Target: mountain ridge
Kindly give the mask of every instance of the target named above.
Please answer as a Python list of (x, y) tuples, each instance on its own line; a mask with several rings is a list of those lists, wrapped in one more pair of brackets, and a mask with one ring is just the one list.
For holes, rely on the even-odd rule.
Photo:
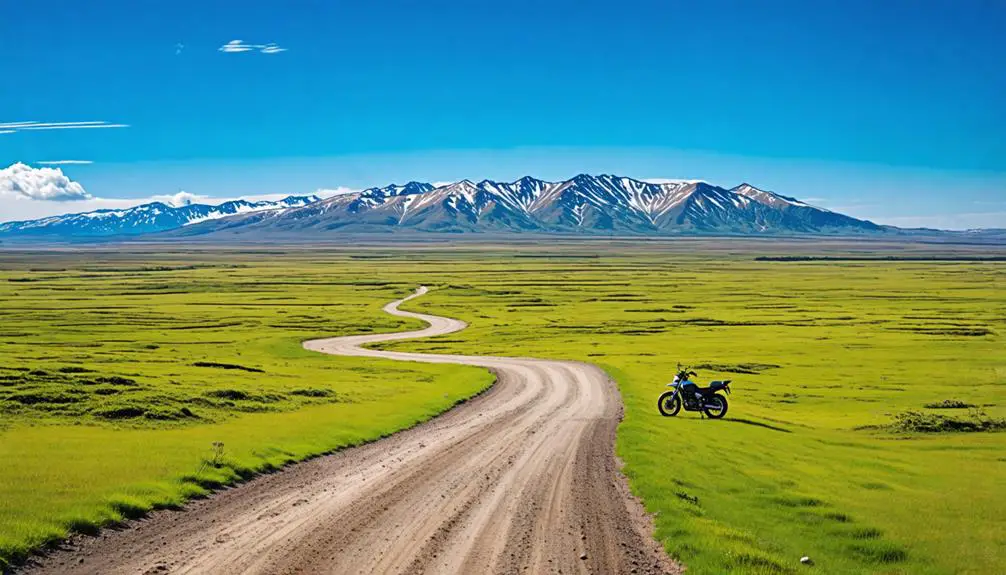
[(217, 205), (192, 203), (176, 207), (160, 201), (151, 202), (129, 208), (115, 209), (105, 209), (27, 220), (13, 221), (0, 223), (0, 237), (7, 235), (83, 237), (101, 237), (121, 235), (140, 235), (167, 231), (190, 225), (244, 213), (252, 213), (265, 210), (301, 207), (320, 200), (318, 196), (288, 196), (278, 201), (260, 201), (254, 202), (242, 199), (228, 201)]
[[(843, 234), (882, 233), (889, 228), (817, 207), (746, 183), (728, 189), (700, 180), (675, 180), (652, 182), (609, 174), (593, 175), (582, 173), (563, 181), (551, 181), (525, 176), (511, 182), (462, 180), (440, 185), (414, 181), (371, 188), (326, 198), (291, 196), (285, 205), (258, 205), (240, 200), (216, 207), (204, 206), (150, 227), (134, 220), (117, 226), (87, 226), (92, 220), (107, 218), (98, 212), (0, 224), (0, 234), (64, 233), (71, 237), (134, 235), (156, 232), (173, 237), (291, 234), (316, 235), (342, 232), (394, 233), (400, 231), (458, 233), (546, 233), (656, 235), (699, 234)], [(147, 213), (190, 208), (166, 208), (164, 204), (148, 204), (130, 209)]]
[(622, 176), (581, 174), (557, 183), (526, 176), (510, 182), (462, 180), (438, 186), (413, 182), (341, 195), (277, 215), (269, 212), (188, 228), (183, 235), (214, 234), (222, 226), (231, 234), (286, 232), (315, 233), (345, 231), (496, 232), (583, 233), (672, 235), (678, 233), (857, 233), (884, 232), (884, 226), (836, 213), (744, 183), (730, 190), (701, 181), (678, 181), (653, 183)]

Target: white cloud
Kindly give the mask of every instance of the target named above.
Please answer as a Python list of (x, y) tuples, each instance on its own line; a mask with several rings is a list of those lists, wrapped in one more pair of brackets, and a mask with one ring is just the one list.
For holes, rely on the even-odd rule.
[(169, 205), (176, 207), (180, 207), (192, 204), (205, 203), (204, 200), (210, 199), (203, 196), (198, 196), (185, 191), (181, 191), (171, 196), (158, 197), (152, 198), (156, 201), (161, 201)]
[(25, 121), (21, 122), (16, 122), (0, 123), (0, 134), (11, 134), (23, 131), (55, 130), (60, 129), (95, 129), (128, 128), (129, 124), (113, 123), (102, 121), (50, 122)]
[(0, 196), (10, 196), (50, 202), (60, 202), (86, 200), (92, 198), (79, 183), (69, 179), (59, 168), (34, 168), (22, 163), (16, 163), (0, 171)]
[(287, 51), (289, 49), (281, 47), (275, 43), (259, 44), (250, 44), (246, 43), (242, 40), (232, 40), (221, 46), (218, 50), (225, 53), (237, 53), (255, 51), (265, 54), (275, 54)]
[(93, 161), (87, 160), (54, 160), (52, 161), (38, 161), (34, 163), (42, 165), (88, 165), (93, 163)]

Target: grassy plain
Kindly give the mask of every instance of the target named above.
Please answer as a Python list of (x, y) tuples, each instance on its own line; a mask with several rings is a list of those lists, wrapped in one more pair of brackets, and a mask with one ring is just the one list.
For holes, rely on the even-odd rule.
[[(1006, 417), (1006, 264), (971, 262), (755, 262), (752, 256), (813, 252), (819, 245), (680, 243), (671, 246), (594, 244), (513, 248), (472, 247), (271, 253), (0, 254), (0, 412), (0, 495), (0, 554), (9, 556), (63, 534), (68, 526), (82, 529), (159, 504), (174, 504), (212, 484), (402, 428), (486, 387), (489, 377), (477, 370), (323, 357), (302, 351), (300, 341), (314, 336), (411, 327), (379, 313), (380, 305), (422, 283), (437, 289), (411, 307), (467, 320), (469, 330), (436, 339), (388, 344), (396, 349), (567, 358), (603, 366), (619, 383), (626, 409), (617, 445), (633, 488), (656, 518), (658, 539), (694, 573), (798, 573), (803, 554), (815, 560), (814, 571), (828, 573), (993, 573), (1006, 561), (1006, 433), (902, 433), (885, 427), (909, 409), (967, 419), (969, 410), (924, 408), (951, 398), (978, 406), (991, 418)], [(722, 421), (706, 421), (689, 412), (668, 420), (657, 415), (655, 401), (678, 361), (697, 366), (701, 379), (733, 378), (730, 414)], [(213, 441), (224, 442), (223, 467), (207, 466)], [(194, 365), (200, 361), (263, 369), (263, 373)], [(24, 402), (33, 392), (49, 400)], [(68, 366), (94, 372), (61, 373)]]
[(414, 290), (414, 284), (399, 280), (377, 280), (370, 266), (355, 266), (350, 262), (313, 264), (279, 254), (138, 256), (0, 253), (0, 490), (0, 564), (67, 535), (68, 529), (87, 532), (159, 506), (172, 506), (207, 489), (294, 461), (379, 437), (428, 418), (492, 384), (492, 376), (477, 368), (361, 361), (320, 355), (303, 349), (300, 342), (311, 337), (420, 327), (382, 314), (383, 303)]

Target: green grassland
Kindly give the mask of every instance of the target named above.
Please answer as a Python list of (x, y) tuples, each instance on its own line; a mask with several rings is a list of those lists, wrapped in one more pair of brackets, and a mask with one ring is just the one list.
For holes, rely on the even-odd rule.
[(167, 257), (161, 264), (148, 266), (146, 257), (106, 260), (100, 256), (38, 256), (21, 260), (0, 255), (0, 354), (0, 564), (65, 536), (68, 529), (86, 532), (160, 506), (174, 506), (213, 487), (315, 455), (376, 438), (417, 423), (490, 386), (493, 377), (478, 368), (360, 361), (322, 355), (302, 349), (301, 341), (311, 337), (420, 327), (380, 313), (385, 301), (410, 293), (415, 284), (373, 280), (373, 270), (347, 265), (315, 265), (246, 255), (240, 265), (212, 255), (194, 266), (181, 256)]
[[(0, 556), (10, 557), (75, 529), (86, 530), (157, 505), (173, 505), (216, 484), (408, 426), (484, 388), (491, 380), (480, 370), (328, 357), (302, 351), (300, 341), (311, 337), (414, 327), (379, 313), (382, 304), (422, 283), (435, 289), (410, 308), (467, 320), (470, 329), (436, 339), (385, 344), (391, 349), (566, 358), (598, 363), (618, 382), (626, 409), (617, 444), (633, 489), (655, 516), (658, 538), (695, 573), (994, 573), (1006, 562), (1006, 432), (925, 433), (891, 425), (903, 413), (917, 411), (925, 421), (996, 421), (1006, 416), (1006, 265), (1001, 262), (754, 261), (754, 255), (814, 254), (814, 244), (618, 246), (591, 243), (580, 247), (427, 247), (410, 250), (164, 253), (0, 254), (0, 535)], [(723, 421), (702, 420), (694, 412), (662, 419), (655, 402), (679, 361), (696, 367), (701, 379), (734, 379), (730, 412)], [(944, 400), (961, 400), (974, 408), (932, 409)], [(225, 443), (218, 468), (211, 444)], [(804, 554), (815, 560), (812, 568), (798, 564)]]

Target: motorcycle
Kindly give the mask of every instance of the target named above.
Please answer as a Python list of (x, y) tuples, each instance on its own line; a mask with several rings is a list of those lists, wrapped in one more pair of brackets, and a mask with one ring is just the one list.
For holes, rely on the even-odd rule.
[(728, 396), (731, 392), (729, 385), (732, 380), (714, 381), (707, 387), (700, 387), (689, 379), (698, 375), (694, 372), (678, 364), (678, 371), (672, 382), (666, 385), (673, 389), (662, 394), (658, 400), (658, 410), (664, 417), (676, 416), (682, 407), (687, 411), (698, 411), (713, 419), (719, 419), (726, 415), (728, 408), (727, 398), (719, 392), (723, 390)]

